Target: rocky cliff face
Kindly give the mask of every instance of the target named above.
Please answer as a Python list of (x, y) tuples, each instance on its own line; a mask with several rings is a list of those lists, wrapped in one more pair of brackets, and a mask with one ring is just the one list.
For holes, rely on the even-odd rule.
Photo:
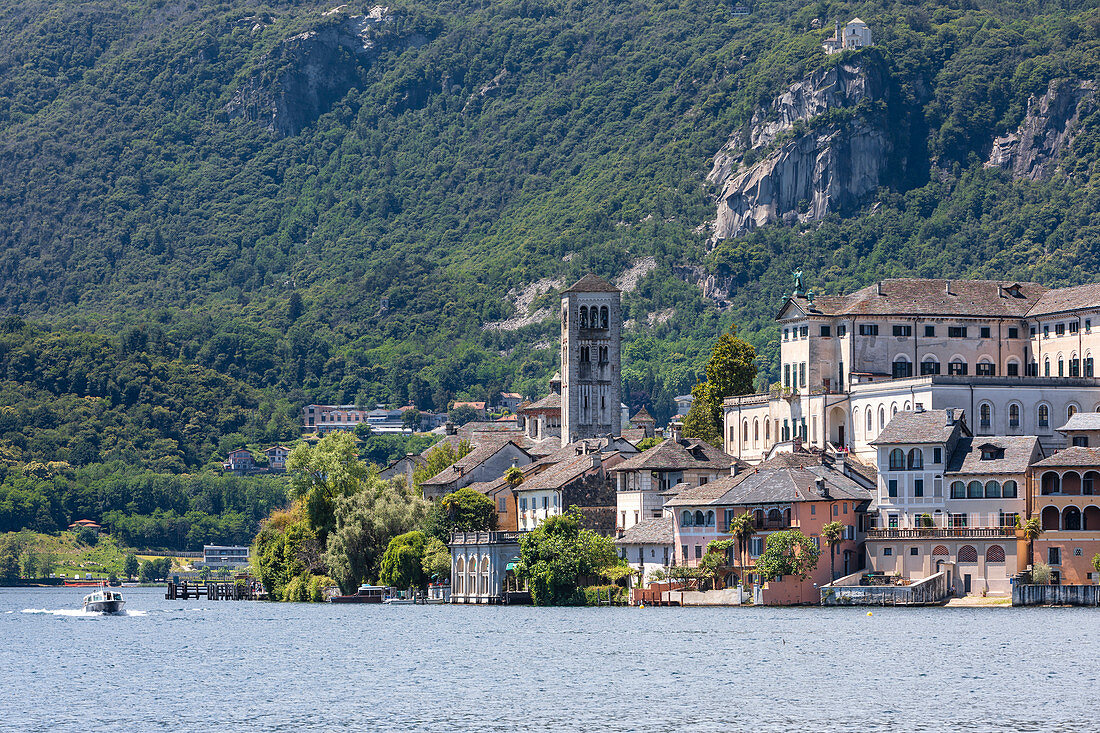
[(1073, 80), (1056, 80), (1051, 82), (1046, 93), (1042, 97), (1029, 99), (1027, 115), (1016, 132), (995, 139), (987, 166), (1005, 168), (1017, 177), (1039, 180), (1050, 175), (1056, 167), (1060, 154), (1071, 146), (1080, 120), (1096, 110), (1096, 86), (1094, 82)]
[(398, 45), (410, 46), (422, 43), (427, 39), (394, 35), (386, 28), (391, 18), (386, 9), (377, 5), (366, 15), (348, 16), (339, 11), (318, 28), (287, 39), (262, 59), (255, 73), (237, 89), (225, 107), (229, 119), (244, 119), (262, 124), (281, 137), (295, 135), (327, 111), (359, 81), (362, 71), (370, 66), (382, 49)]
[(830, 212), (849, 210), (862, 202), (881, 185), (895, 153), (895, 131), (887, 131), (880, 103), (890, 95), (882, 70), (855, 60), (827, 69), (822, 69), (790, 87), (737, 132), (716, 156), (707, 180), (722, 187), (710, 241), (742, 235), (751, 229), (778, 221), (817, 221)]

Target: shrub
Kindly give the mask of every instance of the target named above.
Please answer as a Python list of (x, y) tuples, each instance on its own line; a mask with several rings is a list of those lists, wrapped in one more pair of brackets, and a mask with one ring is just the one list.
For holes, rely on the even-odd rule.
[(335, 581), (327, 576), (312, 576), (309, 581), (308, 587), (309, 595), (309, 600), (313, 602), (325, 602), (324, 589), (336, 585)]
[(1050, 583), (1052, 571), (1050, 565), (1042, 562), (1038, 562), (1033, 565), (1031, 573), (1031, 579), (1032, 583), (1045, 585)]
[[(626, 603), (628, 599), (628, 595), (627, 590), (621, 587), (613, 585), (602, 585), (598, 586), (587, 586), (580, 590), (583, 595), (583, 605), (592, 606), (600, 605), (600, 599), (602, 599), (602, 603), (606, 604), (610, 593), (610, 597), (614, 603)], [(578, 605), (581, 600), (578, 598)]]

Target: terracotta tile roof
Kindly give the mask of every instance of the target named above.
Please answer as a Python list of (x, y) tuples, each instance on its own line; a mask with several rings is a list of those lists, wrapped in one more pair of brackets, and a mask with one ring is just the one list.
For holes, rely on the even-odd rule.
[(1057, 452), (1051, 456), (1032, 464), (1035, 468), (1046, 467), (1094, 467), (1100, 470), (1100, 449), (1074, 446)]
[(826, 315), (871, 316), (906, 315), (930, 315), (992, 317), (1024, 317), (1049, 289), (1037, 283), (1003, 281), (926, 279), (887, 279), (876, 284), (863, 288), (845, 296), (816, 296), (812, 307), (807, 299), (801, 296), (793, 300), (805, 311)]
[(507, 445), (511, 445), (525, 453), (524, 449), (514, 441), (507, 440), (499, 443), (487, 443), (476, 447), (468, 454), (459, 459), (452, 465), (444, 469), (427, 481), (423, 481), (420, 485), (448, 485), (494, 456)]
[[(860, 502), (871, 500), (873, 494), (855, 481), (835, 469), (822, 464), (819, 457), (810, 455), (810, 460), (789, 460), (787, 466), (778, 461), (770, 465), (762, 464), (758, 467), (701, 486), (685, 489), (666, 502), (666, 506), (718, 505), (723, 506), (840, 500)], [(825, 498), (818, 493), (816, 482), (820, 477), (825, 479), (829, 497)]]
[[(963, 438), (958, 441), (948, 461), (945, 474), (969, 475), (974, 474), (1022, 474), (1034, 460), (1039, 460), (1042, 456), (1038, 436), (980, 436)], [(1003, 458), (982, 459), (983, 452), (987, 446), (1003, 450)]]
[(1061, 288), (1048, 290), (1028, 312), (1028, 316), (1039, 316), (1100, 306), (1100, 284), (1090, 284), (1073, 287)]
[(568, 289), (564, 291), (565, 293), (574, 292), (620, 292), (619, 290), (602, 278), (591, 273), (584, 276)]
[[(947, 441), (957, 426), (949, 421), (946, 410), (925, 410), (920, 412), (910, 411), (896, 413), (889, 421), (875, 440), (871, 441), (870, 445), (910, 444), (919, 443), (943, 443)], [(963, 412), (957, 409), (956, 417)], [(959, 430), (965, 426), (959, 425)]]
[(667, 471), (697, 468), (709, 468), (717, 470), (728, 470), (733, 463), (734, 459), (703, 441), (695, 439), (687, 439), (677, 442), (667, 438), (661, 443), (627, 460), (615, 467), (614, 471), (629, 470), (663, 470)]
[(1059, 432), (1089, 430), (1100, 430), (1100, 413), (1092, 412), (1077, 412), (1061, 427), (1057, 428)]
[(657, 519), (646, 519), (625, 530), (620, 538), (614, 540), (617, 545), (671, 545), (673, 541), (673, 520), (671, 515)]

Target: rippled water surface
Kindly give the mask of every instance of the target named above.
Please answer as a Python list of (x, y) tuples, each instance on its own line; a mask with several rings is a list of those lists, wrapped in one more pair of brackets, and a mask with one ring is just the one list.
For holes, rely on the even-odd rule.
[(0, 589), (1, 729), (22, 731), (151, 730), (590, 730), (597, 731), (734, 730), (1100, 730), (1097, 683), (1100, 672), (1100, 611), (1090, 609), (873, 609), (774, 609), (552, 609), (480, 607), (274, 604), (251, 602), (165, 601), (162, 589), (125, 589), (128, 615), (111, 618), (77, 611), (85, 589)]

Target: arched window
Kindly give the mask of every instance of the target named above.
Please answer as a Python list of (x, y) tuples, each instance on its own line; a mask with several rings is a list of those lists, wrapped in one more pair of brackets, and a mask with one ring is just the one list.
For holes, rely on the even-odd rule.
[(755, 447), (759, 443), (760, 435), (760, 427), (758, 419), (754, 419), (753, 424), (753, 443)]
[(948, 548), (942, 545), (938, 545), (933, 549), (932, 554), (934, 556), (947, 556), (950, 554)]
[[(872, 411), (869, 405), (866, 409), (866, 432), (869, 434), (873, 429), (872, 415)], [(1100, 410), (1097, 411), (1100, 412)]]
[(1058, 530), (1060, 522), (1060, 514), (1057, 508), (1052, 506), (1048, 506), (1043, 509), (1041, 513), (1041, 524), (1043, 530)]
[(980, 427), (984, 429), (990, 429), (992, 418), (992, 408), (991, 404), (987, 402), (984, 402), (979, 405), (979, 413)]
[(758, 509), (753, 512), (754, 524), (757, 529), (763, 528), (764, 524), (764, 513), (762, 509)]
[(879, 408), (879, 431), (883, 430), (886, 424), (885, 409), (882, 405)]
[(580, 317), (580, 321), (579, 326), (582, 330), (588, 328), (588, 308), (585, 306), (581, 306), (579, 313)]
[(968, 374), (967, 362), (960, 357), (953, 357), (948, 366), (948, 375), (957, 375), (964, 376)]
[(693, 514), (688, 510), (683, 510), (681, 517), (681, 527), (688, 527), (692, 526), (692, 520)]
[(995, 376), (995, 365), (988, 356), (982, 356), (976, 364), (976, 376)]
[(749, 436), (749, 423), (746, 418), (743, 423), (743, 440), (746, 445), (748, 444)]
[(1040, 404), (1037, 411), (1038, 415), (1038, 423), (1039, 427), (1044, 428), (1049, 427), (1049, 407), (1044, 404)]
[(1020, 376), (1020, 361), (1014, 357), (1010, 357), (1006, 363), (1006, 372), (1007, 376)]
[(1051, 376), (1050, 361), (1049, 357), (1044, 358), (1044, 376), (1047, 377)]
[(780, 510), (776, 508), (773, 508), (768, 511), (767, 519), (769, 524), (777, 525), (781, 523), (782, 516)]
[(1003, 547), (999, 545), (992, 545), (987, 548), (985, 559), (987, 563), (1005, 563), (1005, 552)]
[(975, 547), (968, 545), (963, 545), (958, 552), (958, 563), (972, 563), (977, 562), (977, 552)]
[(765, 429), (765, 445), (767, 446), (770, 442), (771, 439), (770, 434), (770, 420), (765, 419), (764, 423)]
[(950, 495), (952, 499), (957, 499), (966, 498), (966, 491), (964, 483), (961, 481), (955, 481), (951, 484), (950, 491)]
[(984, 492), (986, 498), (1001, 498), (1001, 485), (995, 480), (986, 481)]
[(1059, 354), (1057, 362), (1058, 368), (1058, 376), (1061, 377), (1065, 376), (1064, 369), (1064, 360), (1061, 354)]
[(926, 356), (921, 363), (921, 376), (932, 375), (938, 375), (941, 371), (940, 362), (933, 356)]
[(709, 510), (706, 514), (705, 521), (706, 526), (715, 526), (715, 513), (713, 510)]
[(892, 376), (894, 379), (907, 378), (912, 376), (912, 365), (905, 355), (900, 355), (894, 358), (892, 365)]
[(1016, 402), (1009, 405), (1009, 428), (1016, 428), (1020, 427), (1020, 406)]
[(1067, 408), (1067, 420), (1075, 415), (1078, 411), (1078, 406), (1071, 403)]
[(967, 498), (982, 498), (984, 492), (982, 482), (974, 480), (968, 483), (967, 488)]
[(481, 565), (481, 595), (489, 595), (489, 578), (490, 562), (489, 558), (486, 556), (482, 558)]
[(907, 465), (910, 470), (923, 468), (923, 454), (920, 448), (914, 448), (909, 451)]
[(783, 511), (782, 518), (783, 526), (789, 527), (791, 523), (791, 512), (790, 508), (785, 508)]
[(891, 417), (897, 414), (898, 410), (898, 406), (897, 403), (892, 403), (891, 408)]
[(694, 522), (696, 526), (705, 526), (705, 518), (703, 512), (700, 510), (696, 510), (694, 517)]
[(1060, 493), (1060, 478), (1058, 474), (1049, 470), (1041, 476), (1041, 494), (1044, 495), (1056, 494)]
[(900, 448), (894, 448), (889, 455), (889, 470), (903, 470), (905, 466), (904, 460), (904, 451)]
[(1002, 498), (1017, 498), (1017, 483), (1013, 480), (1006, 480), (1002, 486)]
[(1063, 529), (1069, 531), (1079, 531), (1081, 528), (1081, 512), (1076, 506), (1070, 506), (1065, 508), (1063, 515)]
[(903, 408), (906, 412), (911, 411), (911, 407), (910, 402), (906, 401)]
[(600, 309), (600, 327), (603, 329), (609, 329), (609, 310), (607, 306), (602, 306)]
[(1084, 376), (1088, 378), (1094, 377), (1094, 368), (1092, 355), (1086, 354), (1084, 361)]
[(454, 592), (457, 594), (463, 594), (464, 583), (465, 563), (463, 556), (459, 556), (456, 561), (455, 568), (455, 585)]

